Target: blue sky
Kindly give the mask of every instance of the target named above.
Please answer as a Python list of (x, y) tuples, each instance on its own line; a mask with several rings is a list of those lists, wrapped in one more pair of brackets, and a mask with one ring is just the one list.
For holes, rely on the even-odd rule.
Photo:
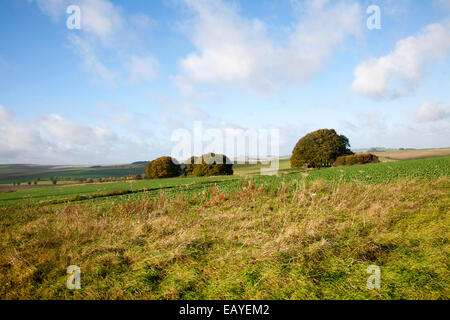
[[(322, 128), (333, 128), (350, 139), (352, 147), (450, 147), (450, 0), (419, 1), (415, 0), (336, 0), (257, 0), (239, 1), (217, 0), (163, 0), (159, 1), (121, 0), (2, 0), (0, 4), (0, 129), (0, 163), (78, 164), (121, 163), (150, 159), (171, 153), (174, 145), (171, 136), (175, 129), (185, 128), (191, 130), (195, 121), (202, 121), (204, 128), (278, 129), (280, 133), (280, 154), (288, 155), (299, 138), (308, 132)], [(74, 3), (81, 9), (81, 29), (68, 30), (66, 8)], [(366, 9), (372, 4), (380, 7), (381, 29), (368, 30)]]

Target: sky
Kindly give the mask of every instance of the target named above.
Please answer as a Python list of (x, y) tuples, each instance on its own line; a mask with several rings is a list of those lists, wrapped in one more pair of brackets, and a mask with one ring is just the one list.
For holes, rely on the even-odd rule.
[[(203, 129), (279, 130), (280, 155), (289, 155), (300, 137), (317, 129), (332, 128), (349, 138), (352, 148), (384, 147), (397, 148), (427, 148), (450, 147), (450, 0), (240, 0), (154, 0), (0, 0), (0, 163), (71, 164), (115, 164), (149, 160), (172, 153), (175, 143), (173, 133), (183, 128), (191, 133), (200, 120)], [(369, 28), (367, 21), (373, 18), (374, 11), (367, 11), (373, 4), (380, 9), (380, 28)], [(80, 9), (80, 28), (69, 28), (75, 11), (66, 11), (73, 4)]]

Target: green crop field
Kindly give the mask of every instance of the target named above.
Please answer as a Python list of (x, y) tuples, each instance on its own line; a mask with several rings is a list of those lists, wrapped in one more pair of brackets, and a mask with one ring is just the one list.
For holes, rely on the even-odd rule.
[(139, 166), (128, 165), (120, 166), (95, 166), (91, 167), (71, 166), (49, 166), (27, 165), (0, 165), (0, 184), (10, 184), (13, 182), (25, 182), (32, 181), (36, 179), (45, 180), (50, 180), (51, 177), (79, 179), (94, 178), (119, 177), (141, 174), (145, 173), (145, 166)]
[[(352, 166), (303, 171), (301, 172), (281, 170), (281, 176), (267, 176), (255, 175), (255, 171), (259, 171), (260, 166), (256, 165), (248, 170), (237, 169), (239, 176), (229, 177), (218, 177), (204, 178), (198, 177), (161, 179), (157, 180), (144, 180), (120, 182), (61, 186), (23, 190), (0, 194), (0, 206), (15, 204), (31, 203), (50, 204), (48, 203), (83, 200), (90, 198), (104, 198), (109, 195), (114, 196), (122, 194), (126, 195), (148, 191), (153, 193), (170, 188), (172, 193), (183, 192), (197, 192), (201, 189), (203, 184), (215, 184), (222, 190), (227, 191), (238, 186), (240, 181), (245, 178), (245, 172), (255, 184), (266, 184), (277, 185), (294, 180), (304, 179), (311, 181), (321, 179), (327, 181), (343, 181), (350, 182), (355, 180), (367, 183), (384, 183), (401, 178), (414, 179), (437, 178), (448, 175), (450, 170), (450, 157), (435, 158)], [(286, 168), (286, 160), (283, 164)]]
[[(277, 176), (254, 175), (255, 167), (241, 175), (206, 178), (178, 178), (67, 186), (45, 187), (0, 194), (0, 299), (424, 299), (450, 299), (449, 277), (450, 237), (448, 207), (450, 200), (450, 157), (434, 158), (312, 170), (294, 171), (282, 170)], [(82, 269), (82, 288), (73, 292), (66, 289), (66, 267), (75, 264)], [(381, 268), (382, 283), (380, 290), (368, 290), (366, 268), (374, 264)]]
[(106, 183), (85, 184), (81, 185), (53, 186), (45, 188), (40, 188), (24, 190), (8, 193), (0, 194), (0, 206), (5, 205), (14, 204), (18, 205), (26, 203), (30, 204), (34, 203), (47, 204), (58, 200), (62, 202), (80, 199), (84, 196), (94, 195), (95, 196), (107, 195), (113, 193), (117, 194), (131, 192), (143, 192), (147, 190), (161, 190), (174, 187), (181, 189), (189, 187), (193, 184), (204, 183), (213, 183), (213, 181), (217, 181), (233, 179), (233, 177), (222, 177), (206, 178), (191, 177), (187, 178), (174, 178), (155, 180), (143, 180)]

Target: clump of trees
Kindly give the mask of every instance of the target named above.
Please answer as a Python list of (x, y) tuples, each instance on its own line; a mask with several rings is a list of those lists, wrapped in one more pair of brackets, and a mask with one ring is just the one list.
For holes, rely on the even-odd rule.
[(334, 129), (321, 129), (308, 134), (299, 140), (294, 149), (290, 160), (292, 169), (305, 166), (314, 168), (321, 167), (328, 167), (332, 165), (338, 157), (353, 154), (353, 153), (349, 148), (350, 146), (348, 138), (343, 135), (338, 135)]
[(169, 157), (161, 157), (146, 164), (146, 177), (155, 179), (156, 178), (163, 178), (176, 177), (181, 175), (182, 171), (181, 167), (176, 160)]
[(209, 176), (233, 175), (232, 162), (225, 155), (212, 153), (202, 155), (201, 157), (192, 157), (188, 160), (186, 164), (185, 171), (186, 176), (198, 176), (196, 177)]
[(333, 163), (333, 167), (360, 164), (376, 163), (380, 162), (378, 157), (375, 155), (369, 153), (367, 154), (357, 154), (345, 156), (341, 156), (337, 158), (335, 162)]

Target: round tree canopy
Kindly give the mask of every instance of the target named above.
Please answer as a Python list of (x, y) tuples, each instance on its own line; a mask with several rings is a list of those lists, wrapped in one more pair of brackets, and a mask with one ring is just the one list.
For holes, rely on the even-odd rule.
[(192, 157), (188, 160), (186, 165), (185, 172), (187, 176), (210, 176), (229, 175), (233, 175), (232, 162), (225, 155), (210, 153), (198, 157)]
[(175, 160), (170, 157), (166, 156), (167, 157), (161, 157), (150, 162), (146, 166), (146, 176), (149, 178), (166, 178), (179, 176), (181, 173), (181, 167)]
[(348, 155), (353, 153), (347, 148), (350, 147), (348, 138), (342, 135), (338, 135), (334, 129), (321, 129), (308, 134), (299, 140), (294, 149), (291, 158), (291, 167), (294, 168), (305, 166), (312, 167), (330, 167), (339, 156)]

